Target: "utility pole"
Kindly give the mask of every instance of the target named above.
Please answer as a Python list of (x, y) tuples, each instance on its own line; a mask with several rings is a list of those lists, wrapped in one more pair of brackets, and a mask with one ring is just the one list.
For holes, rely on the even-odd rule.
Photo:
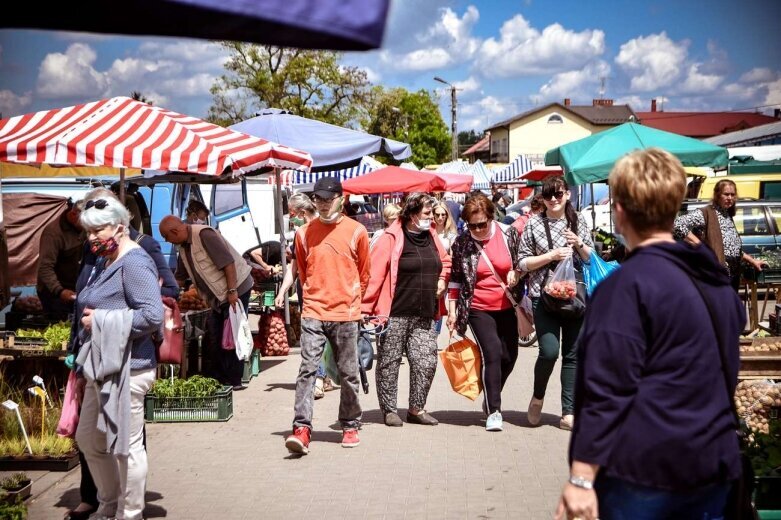
[(452, 160), (456, 162), (459, 158), (457, 124), (457, 96), (456, 94), (457, 88), (450, 83), (439, 77), (433, 77), (434, 80), (447, 85), (450, 87), (451, 95), (451, 115), (452, 125), (451, 123), (452, 141), (451, 145), (452, 151)]

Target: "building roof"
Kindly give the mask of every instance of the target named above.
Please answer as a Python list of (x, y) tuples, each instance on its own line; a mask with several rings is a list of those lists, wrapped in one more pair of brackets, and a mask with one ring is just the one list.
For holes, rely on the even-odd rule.
[(738, 130), (742, 130), (778, 121), (773, 117), (758, 113), (747, 112), (637, 112), (641, 124), (657, 129), (695, 138), (706, 138)]
[(551, 108), (555, 108), (560, 111), (572, 113), (589, 122), (594, 125), (616, 125), (631, 121), (638, 118), (629, 105), (596, 106), (592, 105), (572, 105), (566, 106), (560, 103), (554, 102), (519, 114), (490, 126), (486, 130), (508, 126), (512, 123), (535, 113), (543, 111)]
[(490, 147), (490, 135), (486, 134), (484, 137), (461, 154), (462, 156), (476, 154), (476, 153), (485, 152), (489, 151)]
[(755, 142), (779, 136), (781, 136), (781, 121), (777, 121), (747, 129), (732, 132), (705, 139), (706, 142), (722, 146), (739, 145), (749, 145)]

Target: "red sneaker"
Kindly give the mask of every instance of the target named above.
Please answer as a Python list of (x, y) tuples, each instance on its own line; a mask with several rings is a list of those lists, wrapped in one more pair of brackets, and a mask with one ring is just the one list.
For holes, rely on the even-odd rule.
[(285, 441), (285, 445), (290, 453), (308, 455), (311, 432), (310, 428), (303, 426), (299, 427), (295, 427), (292, 435), (288, 436)]
[(360, 441), (358, 435), (358, 429), (345, 429), (343, 432), (343, 436), (341, 446), (347, 448), (351, 448), (356, 447), (360, 445)]

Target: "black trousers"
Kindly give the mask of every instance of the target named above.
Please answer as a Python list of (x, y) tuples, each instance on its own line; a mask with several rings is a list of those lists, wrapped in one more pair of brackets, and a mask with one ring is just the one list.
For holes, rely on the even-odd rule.
[(517, 321), (514, 308), (500, 311), (490, 311), (470, 310), (468, 321), (481, 353), (482, 361), (482, 377), (485, 403), (489, 414), (501, 410), (501, 391), (513, 369), (518, 355), (518, 340)]
[[(244, 363), (237, 358), (235, 350), (226, 350), (222, 348), (222, 337), (224, 320), (229, 317), (229, 304), (225, 303), (217, 310), (212, 309), (207, 323), (209, 338), (208, 344), (210, 364), (210, 370), (208, 375), (216, 379), (223, 385), (235, 386), (240, 385), (243, 373)], [(246, 312), (251, 291), (238, 296)]]

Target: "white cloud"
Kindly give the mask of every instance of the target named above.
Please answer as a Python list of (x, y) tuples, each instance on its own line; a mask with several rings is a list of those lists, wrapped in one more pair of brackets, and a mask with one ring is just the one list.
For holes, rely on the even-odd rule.
[(517, 103), (507, 99), (498, 98), (494, 96), (486, 96), (478, 101), (465, 104), (459, 109), (459, 131), (469, 130), (473, 129), (480, 132), (490, 125), (507, 118), (519, 112)]
[(27, 92), (21, 95), (17, 95), (11, 91), (6, 89), (7, 90), (0, 90), (0, 118), (4, 118), (23, 114), (27, 111), (26, 109), (30, 104), (32, 100), (32, 92)]
[[(781, 77), (773, 82), (767, 85), (768, 91), (763, 104), (766, 105), (781, 105)], [(778, 106), (773, 108), (779, 108)]]
[(471, 35), (472, 30), (479, 17), (479, 12), (476, 7), (469, 5), (461, 18), (451, 8), (443, 8), (439, 10), (439, 18), (436, 23), (413, 36), (412, 41), (416, 43), (414, 48), (403, 51), (386, 50), (380, 53), (380, 59), (386, 66), (404, 71), (423, 71), (446, 67), (465, 62), (472, 58), (480, 45), (480, 40)]
[(205, 41), (183, 39), (179, 40), (154, 41), (142, 44), (139, 48), (139, 57), (149, 60), (186, 65), (187, 71), (207, 72), (222, 71), (224, 65), (230, 57), (228, 52), (218, 44)]
[(715, 74), (705, 74), (700, 72), (701, 68), (699, 64), (696, 63), (689, 65), (687, 77), (681, 87), (681, 93), (697, 93), (702, 94), (714, 91), (724, 80), (723, 76)]
[(569, 98), (576, 102), (587, 102), (598, 94), (601, 78), (609, 76), (610, 72), (610, 65), (604, 61), (600, 60), (588, 64), (583, 69), (564, 72), (556, 74), (545, 84), (540, 88), (539, 93), (541, 100), (562, 102), (563, 98)]
[(65, 53), (51, 53), (46, 56), (40, 66), (36, 89), (38, 96), (45, 98), (96, 98), (103, 97), (107, 91), (108, 82), (106, 75), (95, 70), (93, 65), (97, 57), (96, 52), (88, 45), (81, 43), (76, 43), (69, 46)]
[(476, 65), (486, 77), (514, 77), (524, 75), (541, 75), (561, 72), (582, 67), (591, 60), (603, 54), (605, 49), (605, 36), (602, 30), (586, 30), (579, 32), (568, 30), (557, 23), (548, 26), (541, 31), (533, 28), (523, 16), (519, 14), (502, 24), (499, 41), (491, 37), (483, 42), (477, 57)]
[(643, 36), (630, 40), (622, 45), (615, 61), (626, 73), (632, 76), (630, 84), (631, 90), (645, 92), (651, 91), (672, 85), (675, 81), (679, 79), (684, 69), (688, 51), (688, 40), (678, 43), (674, 42), (663, 32), (643, 37)]
[(761, 68), (754, 68), (742, 75), (739, 80), (740, 83), (753, 83), (758, 82), (760, 83), (773, 81), (775, 79), (776, 75), (770, 68), (765, 67)]
[(474, 76), (470, 76), (469, 78), (463, 81), (457, 81), (452, 83), (458, 89), (460, 94), (470, 94), (468, 93), (476, 92), (480, 90), (481, 84)]

